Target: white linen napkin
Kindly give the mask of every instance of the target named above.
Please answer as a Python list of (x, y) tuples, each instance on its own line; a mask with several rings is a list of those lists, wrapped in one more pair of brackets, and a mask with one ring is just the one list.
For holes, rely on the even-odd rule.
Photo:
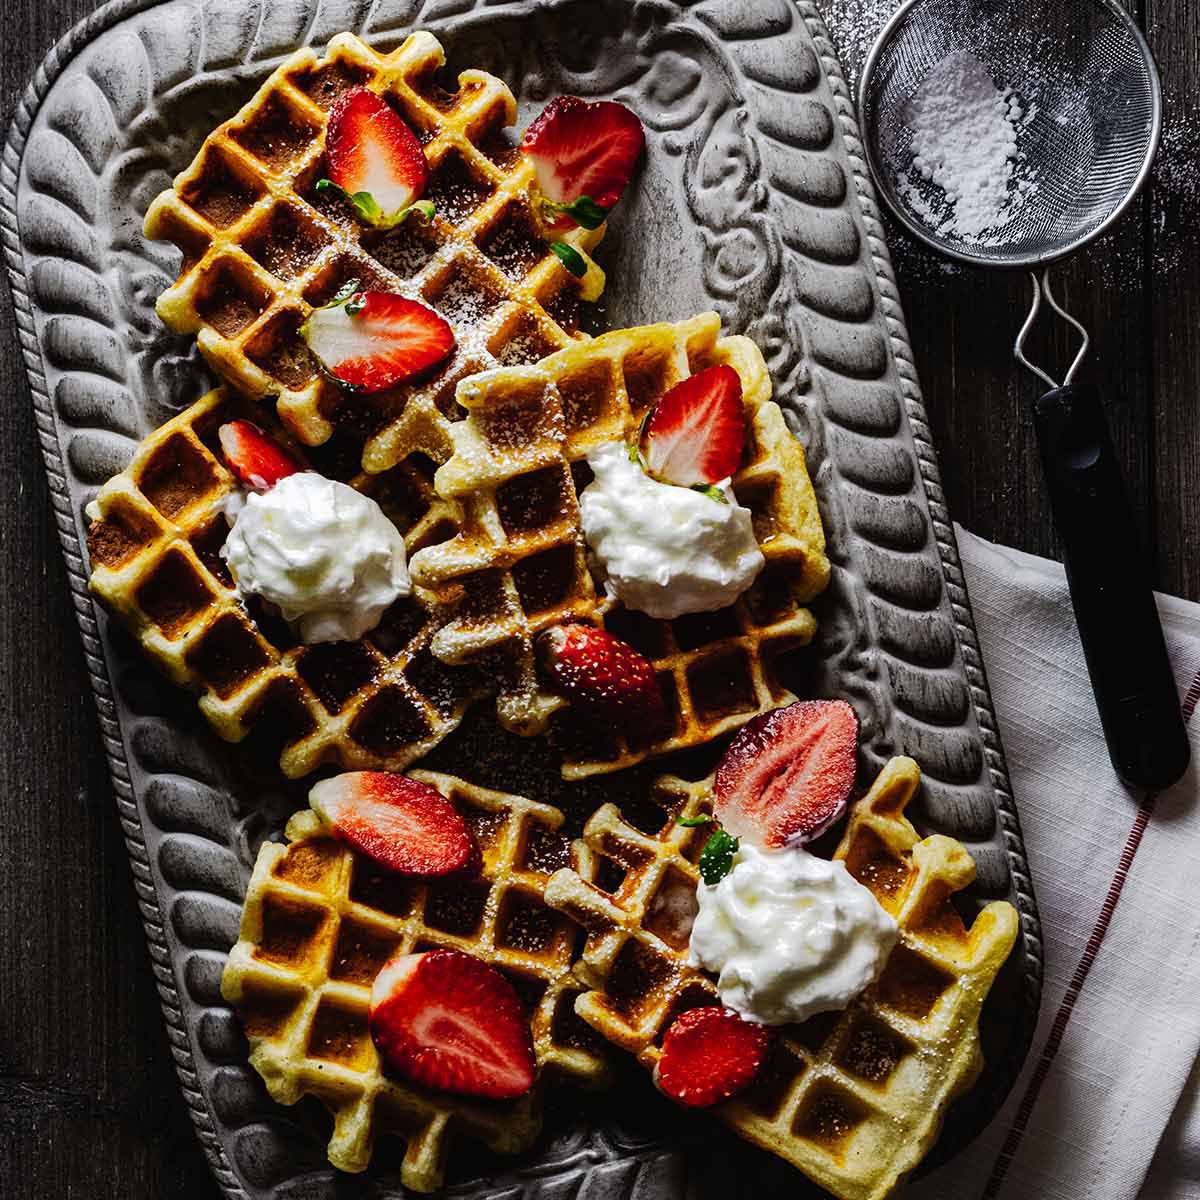
[(960, 550), (1028, 850), (1044, 935), (1045, 983), (1039, 1027), (1021, 1077), (999, 1115), (969, 1149), (904, 1192), (907, 1200), (1192, 1200), (1200, 1199), (1200, 1103), (1196, 1098), (1200, 1044), (1200, 714), (1191, 716), (1200, 696), (1200, 605), (1160, 596), (1159, 607), (1192, 742), (1192, 765), (1182, 782), (1155, 797), (1143, 797), (1122, 785), (1110, 767), (1060, 564), (987, 543), (959, 528)]

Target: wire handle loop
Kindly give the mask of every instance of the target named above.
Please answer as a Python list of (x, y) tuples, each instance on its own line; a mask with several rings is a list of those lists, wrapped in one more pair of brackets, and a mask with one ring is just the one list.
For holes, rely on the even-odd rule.
[[(1040, 280), (1035, 272), (1029, 271), (1033, 292), (1029, 311), (1017, 335), (1014, 347), (1014, 356), (1017, 362), (1023, 366), (1052, 389), (1071, 385), (1087, 353), (1090, 343), (1089, 335), (1083, 324), (1063, 307), (1054, 294), (1050, 278), (1050, 267), (1043, 270)], [(1081, 343), (1061, 385), (1044, 370), (1029, 360), (1025, 353), (1025, 343), (1040, 313), (1043, 295), (1050, 309), (1080, 334)]]

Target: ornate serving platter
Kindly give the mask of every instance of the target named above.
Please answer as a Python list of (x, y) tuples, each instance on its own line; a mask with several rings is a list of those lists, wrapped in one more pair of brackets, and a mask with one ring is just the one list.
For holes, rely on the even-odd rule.
[[(805, 444), (828, 535), (834, 580), (818, 606), (819, 641), (802, 659), (797, 693), (848, 696), (862, 715), (864, 769), (873, 774), (894, 753), (912, 754), (926, 774), (918, 825), (964, 841), (980, 867), (972, 902), (1008, 897), (1021, 913), (1021, 938), (984, 1011), (983, 1036), (988, 1065), (978, 1085), (952, 1109), (935, 1156), (951, 1153), (993, 1115), (1019, 1069), (1035, 1025), (1041, 980), (1040, 934), (1026, 858), (899, 301), (842, 74), (816, 7), (802, 0), (710, 0), (695, 4), (631, 0), (165, 0), (115, 0), (71, 31), (49, 55), (18, 107), (0, 170), (4, 247), (36, 418), (110, 768), (183, 1093), (220, 1185), (230, 1198), (399, 1196), (386, 1151), (365, 1177), (339, 1177), (324, 1163), (318, 1113), (272, 1105), (246, 1061), (246, 1045), (218, 989), (226, 951), (236, 938), (239, 907), (259, 841), (275, 834), (304, 794), (212, 738), (184, 698), (159, 680), (88, 596), (84, 506), (148, 431), (212, 386), (189, 341), (169, 334), (154, 315), (154, 298), (176, 276), (176, 250), (143, 240), (140, 221), (149, 201), (289, 52), (347, 29), (388, 51), (413, 28), (428, 28), (445, 43), (452, 66), (477, 65), (504, 77), (520, 100), (522, 126), (549, 96), (564, 92), (624, 100), (646, 124), (649, 151), (643, 180), (620, 207), (598, 256), (610, 276), (596, 328), (672, 320), (715, 307), (729, 330), (750, 334), (765, 351), (780, 404)], [(748, 1177), (801, 1197), (807, 1184), (787, 1167), (681, 1116), (632, 1073), (615, 1096), (560, 1097), (532, 1154), (503, 1161), (464, 1151), (449, 1167), (450, 1194), (543, 1197), (566, 1195), (659, 1198), (745, 1186)], [(562, 799), (556, 771), (535, 766), (479, 711), (427, 761), (539, 799)], [(626, 777), (573, 789), (567, 820), (580, 823), (603, 788), (630, 787)]]

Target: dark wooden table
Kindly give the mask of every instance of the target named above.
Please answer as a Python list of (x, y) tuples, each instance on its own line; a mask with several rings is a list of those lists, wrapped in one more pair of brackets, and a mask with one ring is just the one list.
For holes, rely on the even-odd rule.
[[(0, 378), (11, 403), (0, 445), (8, 508), (0, 528), (0, 713), (9, 730), (0, 773), (0, 1195), (30, 1200), (209, 1198), (217, 1195), (179, 1097), (107, 778), (40, 462), (8, 301), (0, 304)], [(1109, 395), (1111, 423), (1160, 589), (1200, 600), (1200, 60), (1200, 4), (1146, 0), (1138, 6), (1162, 69), (1167, 100), (1165, 140), (1153, 188), (1110, 236), (1062, 272), (1063, 291), (1095, 340), (1089, 369)], [(980, 535), (1046, 555), (1055, 552), (1026, 409), (1036, 386), (1010, 362), (1010, 343), (1027, 301), (1026, 279), (945, 268), (897, 238), (892, 243), (952, 513)], [(50, 44), (94, 7), (90, 0), (7, 0), (0, 70), (0, 107), (8, 115)], [(829, 0), (827, 11), (849, 59), (859, 55), (889, 7), (883, 0)], [(1064, 364), (1067, 338), (1039, 340), (1036, 352)]]

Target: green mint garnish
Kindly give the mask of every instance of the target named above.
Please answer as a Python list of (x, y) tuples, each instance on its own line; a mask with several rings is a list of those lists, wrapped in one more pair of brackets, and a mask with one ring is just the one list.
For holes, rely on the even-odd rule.
[(712, 822), (713, 818), (705, 813), (694, 817), (686, 817), (680, 816), (676, 818), (676, 824), (683, 827), (692, 828), (699, 827)]
[(553, 218), (559, 213), (569, 215), (576, 224), (587, 230), (595, 230), (606, 220), (607, 211), (590, 197), (585, 195), (569, 203), (558, 203), (547, 200), (543, 200), (543, 210)]
[(328, 178), (321, 178), (316, 185), (316, 191), (333, 191), (353, 207), (359, 216), (367, 223), (380, 228), (391, 228), (400, 224), (415, 212), (427, 220), (434, 216), (435, 206), (431, 201), (421, 200), (393, 214), (385, 215), (371, 193), (365, 190), (354, 193), (349, 193)]
[(556, 255), (568, 271), (578, 278), (582, 278), (586, 273), (587, 268), (585, 260), (578, 251), (566, 243), (559, 241), (550, 243), (550, 250)]
[(691, 490), (698, 492), (717, 502), (724, 504), (729, 504), (728, 498), (716, 485), (706, 484), (692, 484)]
[(716, 885), (732, 868), (734, 855), (739, 847), (739, 839), (731, 836), (723, 829), (717, 828), (705, 845), (698, 862), (698, 866), (704, 882), (709, 885)]
[(366, 294), (359, 292), (348, 300), (345, 305), (345, 310), (348, 315), (352, 316), (356, 315), (362, 310), (366, 303)]
[(360, 280), (356, 278), (346, 281), (325, 307), (331, 308), (346, 304), (360, 289)]

